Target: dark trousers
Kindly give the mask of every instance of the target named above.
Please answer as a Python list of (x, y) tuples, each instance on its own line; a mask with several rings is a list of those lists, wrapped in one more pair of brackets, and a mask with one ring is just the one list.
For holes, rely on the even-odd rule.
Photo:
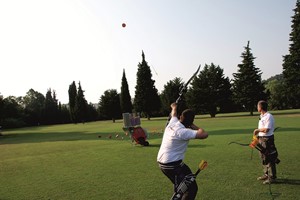
[(276, 163), (278, 155), (277, 149), (276, 149), (274, 141), (274, 136), (270, 136), (268, 137), (259, 137), (259, 144), (263, 147), (265, 148), (265, 152), (260, 152), (260, 156), (262, 160), (264, 174), (269, 176), (270, 178), (274, 179), (278, 178), (276, 176)]
[[(161, 170), (170, 180), (174, 185), (174, 193), (176, 189), (175, 187), (180, 184), (186, 175), (191, 174), (192, 174), (192, 172), (188, 166), (182, 162), (181, 161), (177, 161), (177, 162), (165, 164), (159, 164)], [(182, 200), (194, 200), (196, 196), (198, 189), (198, 187), (196, 181), (194, 181), (190, 186), (187, 192), (183, 195)]]

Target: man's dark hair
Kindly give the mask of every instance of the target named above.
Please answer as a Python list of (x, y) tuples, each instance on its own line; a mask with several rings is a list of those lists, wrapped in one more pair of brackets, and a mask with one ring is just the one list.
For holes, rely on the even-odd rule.
[(260, 105), (260, 106), (262, 110), (267, 111), (268, 107), (268, 105), (266, 101), (262, 100), (257, 103)]
[(187, 109), (183, 111), (180, 117), (180, 121), (186, 128), (190, 127), (193, 123), (195, 117), (195, 113), (190, 109)]

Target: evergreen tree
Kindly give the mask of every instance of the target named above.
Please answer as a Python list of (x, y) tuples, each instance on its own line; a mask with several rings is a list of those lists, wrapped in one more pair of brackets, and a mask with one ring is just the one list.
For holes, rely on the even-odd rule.
[[(168, 81), (166, 85), (164, 85), (164, 88), (160, 96), (161, 102), (161, 111), (163, 115), (168, 115), (170, 112), (170, 107), (171, 103), (175, 102), (179, 95), (180, 89), (183, 85), (185, 83), (183, 83), (181, 78), (176, 77), (172, 80)], [(182, 104), (179, 106), (185, 108), (186, 106), (185, 100), (183, 95)]]
[(70, 113), (69, 109), (67, 105), (61, 105), (60, 101), (59, 103), (59, 107), (58, 105), (59, 113), (59, 123), (64, 124), (72, 122), (70, 118)]
[(189, 106), (197, 112), (204, 113), (209, 113), (213, 118), (219, 112), (223, 111), (227, 109), (228, 105), (232, 105), (231, 102), (231, 96), (232, 94), (230, 89), (231, 87), (230, 83), (229, 78), (224, 76), (223, 69), (213, 64), (209, 65), (205, 65), (204, 68), (198, 76), (194, 80), (191, 84), (191, 88), (189, 90), (187, 95), (187, 99)]
[(87, 116), (87, 121), (96, 121), (98, 118), (98, 113), (96, 108), (94, 104), (90, 103), (87, 105), (87, 107), (88, 111), (86, 112), (88, 113)]
[(287, 98), (287, 102), (289, 107), (292, 108), (300, 108), (300, 53), (300, 0), (296, 0), (296, 7), (294, 10), (295, 14), (292, 18), (292, 24), (291, 28), (292, 28), (290, 35), (290, 39), (291, 43), (289, 49), (289, 54), (284, 56), (283, 61), (283, 71), (285, 86), (285, 95)]
[(85, 122), (85, 121), (87, 117), (87, 102), (84, 96), (84, 91), (82, 89), (80, 82), (78, 84), (78, 88), (77, 95), (75, 99), (75, 106), (74, 110), (76, 122)]
[(267, 97), (264, 93), (264, 87), (262, 83), (260, 69), (255, 67), (254, 62), (255, 58), (251, 52), (251, 48), (249, 46), (249, 41), (241, 57), (243, 58), (242, 63), (238, 65), (238, 73), (234, 73), (233, 88), (234, 99), (238, 105), (245, 108), (252, 115), (258, 101)]
[(101, 97), (99, 103), (99, 114), (102, 119), (112, 119), (114, 123), (116, 121), (114, 120), (121, 118), (121, 112), (120, 101), (120, 97), (116, 90), (114, 89), (109, 89), (111, 90), (106, 90), (102, 96)]
[(150, 121), (150, 119), (151, 114), (152, 114), (160, 109), (160, 100), (157, 89), (156, 89), (154, 84), (155, 82), (156, 81), (152, 80), (152, 76), (150, 68), (145, 60), (145, 56), (143, 51), (142, 53), (142, 62), (138, 64), (137, 79), (134, 102), (134, 107), (137, 113), (138, 112), (143, 112)]
[(75, 108), (77, 93), (77, 88), (74, 80), (71, 85), (70, 84), (68, 92), (69, 96), (69, 104), (70, 118), (73, 123), (75, 123), (76, 119), (75, 112)]
[(44, 106), (44, 115), (43, 113), (44, 123), (47, 124), (53, 124), (57, 123), (58, 107), (55, 91), (53, 91), (53, 96), (51, 89), (48, 89), (47, 93), (46, 94)]
[(131, 100), (131, 96), (130, 96), (128, 84), (125, 73), (125, 69), (124, 68), (123, 73), (121, 86), (120, 101), (121, 109), (123, 113), (132, 113), (132, 108), (133, 108)]
[(2, 124), (2, 120), (4, 119), (4, 101), (3, 94), (2, 96), (0, 92), (0, 124)]

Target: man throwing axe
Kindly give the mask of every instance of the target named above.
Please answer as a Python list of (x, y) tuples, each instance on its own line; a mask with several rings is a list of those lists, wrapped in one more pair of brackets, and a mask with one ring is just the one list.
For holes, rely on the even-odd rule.
[[(178, 120), (177, 115), (177, 105), (178, 104), (174, 103), (170, 105), (172, 109), (171, 114), (171, 119), (166, 128), (165, 129), (162, 141), (162, 143), (157, 156), (157, 161), (161, 170), (171, 181), (174, 185), (174, 191), (177, 192), (177, 187), (181, 185), (182, 182), (188, 180), (189, 176), (193, 178), (193, 174), (191, 170), (183, 161), (186, 150), (190, 139), (206, 139), (209, 134), (202, 129), (193, 124), (195, 115), (193, 111), (189, 109), (184, 110)], [(181, 199), (187, 199), (191, 200), (195, 199), (198, 189), (197, 183), (194, 180), (189, 182), (187, 190), (184, 194)]]

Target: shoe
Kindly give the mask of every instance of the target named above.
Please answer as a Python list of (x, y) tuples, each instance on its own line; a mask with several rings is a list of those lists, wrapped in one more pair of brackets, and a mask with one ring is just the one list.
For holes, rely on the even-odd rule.
[(268, 178), (268, 176), (267, 175), (263, 175), (263, 176), (257, 178), (257, 180), (267, 180)]
[(270, 184), (276, 182), (274, 181), (276, 180), (271, 178), (266, 180), (262, 183), (265, 184)]

